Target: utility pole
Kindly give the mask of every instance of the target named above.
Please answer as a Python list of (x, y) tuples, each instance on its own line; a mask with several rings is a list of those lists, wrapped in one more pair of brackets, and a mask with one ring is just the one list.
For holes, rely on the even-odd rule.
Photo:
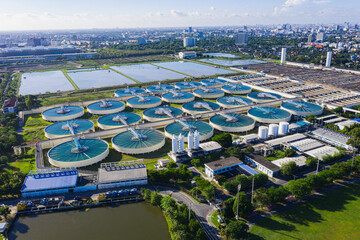
[(238, 213), (239, 207), (239, 193), (241, 189), (241, 184), (239, 184), (237, 190), (237, 208), (236, 219), (237, 221), (239, 217)]
[(320, 159), (318, 158), (317, 166), (316, 171), (316, 176), (318, 174), (319, 164)]
[(251, 203), (253, 203), (254, 187), (254, 176), (252, 179), (252, 190)]
[(191, 206), (192, 202), (190, 200), (189, 211), (189, 222), (190, 224), (191, 212)]

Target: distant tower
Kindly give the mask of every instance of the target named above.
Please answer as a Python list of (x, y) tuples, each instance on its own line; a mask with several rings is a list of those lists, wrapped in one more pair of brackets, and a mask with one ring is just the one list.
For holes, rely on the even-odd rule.
[(199, 142), (200, 135), (199, 137), (199, 132), (196, 130), (194, 134), (194, 149), (198, 149), (199, 148), (199, 144), (200, 140)]
[(330, 68), (331, 64), (332, 53), (333, 52), (329, 51), (327, 53), (326, 63), (326, 67), (329, 68)]
[(189, 130), (188, 139), (188, 149), (193, 149), (194, 145), (194, 136), (192, 132), (190, 131)]
[(286, 48), (282, 48), (281, 55), (281, 64), (285, 64), (286, 58)]
[(248, 33), (246, 32), (241, 32), (236, 35), (235, 36), (235, 45), (239, 46), (244, 45), (246, 45), (248, 42)]
[(183, 152), (184, 150), (184, 136), (180, 134), (178, 138), (179, 140), (179, 148), (178, 152)]
[(172, 152), (177, 153), (178, 151), (178, 138), (174, 135), (173, 134), (172, 143)]
[(183, 40), (183, 46), (186, 47), (192, 47), (196, 46), (196, 39), (194, 38), (189, 37), (185, 37)]

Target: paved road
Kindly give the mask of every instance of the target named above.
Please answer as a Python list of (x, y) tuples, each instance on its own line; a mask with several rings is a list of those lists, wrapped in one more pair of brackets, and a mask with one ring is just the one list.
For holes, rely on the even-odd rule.
[(199, 204), (195, 202), (189, 197), (185, 194), (178, 190), (166, 187), (158, 186), (157, 185), (156, 190), (160, 190), (159, 191), (160, 194), (167, 195), (172, 194), (172, 196), (177, 202), (186, 204), (189, 207), (193, 210), (196, 215), (196, 217), (199, 221), (204, 231), (210, 240), (220, 240), (221, 238), (219, 234), (219, 232), (208, 220), (208, 216), (212, 211), (215, 208), (207, 204)]

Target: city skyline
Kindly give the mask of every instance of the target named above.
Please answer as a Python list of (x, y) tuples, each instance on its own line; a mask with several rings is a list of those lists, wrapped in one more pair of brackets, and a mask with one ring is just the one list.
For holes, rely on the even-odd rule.
[(259, 0), (254, 2), (229, 0), (225, 2), (209, 1), (192, 1), (186, 0), (179, 2), (157, 1), (156, 4), (142, 0), (134, 2), (123, 3), (112, 0), (105, 0), (100, 4), (94, 0), (73, 2), (65, 0), (60, 3), (38, 0), (32, 1), (31, 5), (24, 0), (17, 1), (0, 3), (0, 31), (41, 30), (80, 29), (107, 28), (149, 28), (195, 26), (227, 26), (265, 24), (280, 24), (284, 23), (297, 24), (322, 24), (350, 22), (358, 23), (357, 17), (360, 12), (360, 2), (348, 0), (343, 1), (325, 0), (277, 0), (271, 1)]

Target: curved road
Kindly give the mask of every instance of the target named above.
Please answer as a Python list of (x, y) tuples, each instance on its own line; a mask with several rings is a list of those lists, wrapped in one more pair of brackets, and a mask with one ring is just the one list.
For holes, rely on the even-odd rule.
[(188, 196), (184, 193), (179, 190), (167, 187), (160, 186), (156, 186), (151, 189), (153, 189), (158, 190), (160, 194), (164, 195), (168, 195), (171, 194), (174, 199), (179, 203), (183, 203), (185, 204), (194, 211), (196, 216), (195, 216), (199, 221), (203, 229), (207, 236), (210, 240), (218, 240), (222, 239), (220, 236), (218, 229), (213, 226), (210, 222), (211, 220), (208, 221), (208, 215), (213, 212), (211, 211), (215, 208), (207, 204), (200, 204), (195, 202)]

